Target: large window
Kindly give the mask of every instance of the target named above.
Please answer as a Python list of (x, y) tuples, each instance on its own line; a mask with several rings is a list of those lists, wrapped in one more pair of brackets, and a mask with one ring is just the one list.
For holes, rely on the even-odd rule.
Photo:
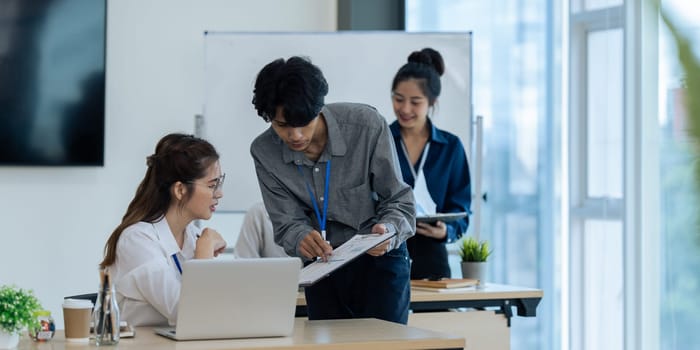
[(407, 0), (406, 5), (406, 30), (411, 31), (472, 31), (472, 57), (474, 114), (484, 117), (484, 140), (483, 185), (488, 197), (483, 207), (480, 238), (490, 240), (494, 249), (489, 268), (489, 281), (543, 289), (545, 296), (538, 307), (536, 318), (514, 317), (511, 331), (511, 349), (558, 349), (560, 326), (559, 314), (560, 302), (559, 260), (555, 258), (560, 237), (558, 197), (561, 179), (559, 160), (561, 156), (559, 122), (561, 88), (558, 84), (560, 71), (560, 31), (557, 27), (554, 4), (547, 0)]
[[(475, 115), (485, 116), (483, 185), (489, 197), (483, 208), (481, 236), (491, 240), (495, 249), (489, 278), (496, 282), (537, 287), (546, 291), (536, 319), (514, 318), (512, 349), (697, 349), (700, 342), (700, 276), (699, 191), (697, 163), (686, 135), (687, 117), (683, 102), (688, 98), (674, 45), (663, 25), (655, 25), (655, 14), (645, 1), (603, 0), (497, 0), (488, 2), (473, 0), (408, 0), (406, 26), (411, 31), (473, 31), (473, 90)], [(688, 0), (661, 0), (681, 29), (692, 38), (696, 53), (700, 57), (700, 6)]]
[[(661, 255), (660, 306), (659, 335), (661, 349), (697, 349), (700, 343), (700, 304), (697, 299), (700, 294), (700, 232), (699, 225), (700, 207), (697, 200), (698, 182), (697, 160), (692, 157), (691, 145), (685, 135), (687, 124), (687, 116), (683, 102), (687, 97), (684, 87), (684, 74), (678, 63), (675, 44), (662, 24), (659, 31), (659, 61), (658, 88), (659, 104), (658, 123), (660, 130), (660, 140), (659, 151), (661, 155), (659, 167), (661, 185), (660, 196)], [(664, 0), (664, 5), (682, 31), (691, 37), (696, 52), (696, 56), (700, 57), (700, 7), (694, 1)]]
[(569, 237), (570, 295), (569, 312), (570, 336), (564, 343), (572, 349), (623, 349), (625, 332), (624, 301), (625, 283), (625, 217), (623, 208), (625, 197), (625, 96), (624, 89), (625, 47), (621, 1), (573, 1), (570, 10), (570, 87), (571, 95), (569, 108), (570, 112), (570, 198), (569, 208), (570, 224)]

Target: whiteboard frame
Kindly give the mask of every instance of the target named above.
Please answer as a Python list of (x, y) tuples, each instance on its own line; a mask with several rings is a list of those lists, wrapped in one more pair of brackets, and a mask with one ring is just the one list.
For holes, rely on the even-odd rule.
[[(446, 70), (442, 78), (443, 89), (433, 119), (437, 127), (456, 134), (462, 139), (468, 158), (472, 154), (473, 110), (472, 95), (472, 32), (434, 33), (422, 33), (394, 31), (300, 32), (241, 32), (205, 31), (204, 36), (204, 99), (201, 116), (197, 120), (196, 134), (212, 142), (221, 155), (222, 168), (227, 174), (226, 196), (220, 203), (220, 211), (243, 212), (261, 198), (253, 163), (249, 153), (250, 141), (270, 126), (256, 115), (252, 102), (254, 78), (262, 67), (276, 58), (288, 58), (293, 55), (308, 56), (323, 72), (330, 85), (326, 103), (345, 101), (367, 103), (375, 106), (390, 124), (395, 120), (390, 97), (391, 80), (411, 52), (429, 46), (441, 52), (445, 60)], [(350, 56), (354, 62), (366, 61), (360, 74), (347, 74), (340, 84), (337, 72), (349, 66), (342, 61)], [(360, 83), (346, 83), (347, 80), (362, 78), (363, 69), (373, 78), (381, 75), (382, 84), (361, 84), (362, 91), (350, 91)], [(327, 66), (326, 54), (341, 66)], [(374, 67), (378, 61), (381, 65), (373, 72), (367, 67)], [(341, 46), (350, 42), (361, 48)], [(383, 89), (383, 92), (366, 91), (374, 88)], [(467, 61), (462, 64), (456, 63), (462, 57)], [(363, 98), (360, 92), (370, 94)]]

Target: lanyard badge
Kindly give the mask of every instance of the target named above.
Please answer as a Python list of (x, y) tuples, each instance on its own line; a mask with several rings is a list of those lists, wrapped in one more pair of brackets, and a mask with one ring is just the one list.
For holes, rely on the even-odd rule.
[(323, 199), (324, 199), (322, 216), (314, 194), (309, 183), (305, 178), (300, 165), (297, 165), (298, 170), (304, 181), (311, 200), (312, 204), (315, 214), (320, 226), (322, 238), (326, 241), (326, 225), (327, 213), (329, 188), (330, 176), (330, 167), (331, 161), (330, 158), (326, 164), (325, 182)]

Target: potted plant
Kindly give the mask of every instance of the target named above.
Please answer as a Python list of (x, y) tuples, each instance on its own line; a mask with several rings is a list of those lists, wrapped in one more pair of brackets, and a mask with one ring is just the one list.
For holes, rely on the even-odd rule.
[(467, 237), (462, 240), (459, 250), (459, 252), (461, 259), (461, 268), (463, 278), (475, 279), (479, 281), (477, 286), (481, 286), (485, 276), (487, 258), (489, 257), (492, 252), (489, 248), (489, 244), (488, 241), (478, 241), (472, 237)]
[(35, 315), (36, 312), (42, 309), (38, 301), (31, 290), (26, 290), (11, 286), (0, 286), (0, 349), (11, 349), (17, 347), (19, 340), (19, 334), (24, 328), (32, 329), (38, 326), (38, 321)]

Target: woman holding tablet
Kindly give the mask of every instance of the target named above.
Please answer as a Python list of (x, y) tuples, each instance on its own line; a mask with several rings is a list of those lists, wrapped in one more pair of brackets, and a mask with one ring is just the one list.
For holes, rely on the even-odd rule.
[[(395, 144), (404, 181), (413, 188), (416, 205), (416, 214), (418, 218), (426, 215), (440, 213), (469, 212), (471, 200), (470, 177), (469, 168), (464, 147), (457, 136), (436, 127), (429, 116), (433, 111), (441, 90), (440, 76), (444, 73), (444, 63), (440, 53), (430, 48), (410, 53), (407, 63), (403, 65), (395, 75), (392, 85), (392, 104), (397, 120), (390, 125)], [(450, 222), (436, 221), (430, 223), (417, 220), (416, 235), (407, 241), (409, 253), (412, 259), (411, 274), (412, 279), (451, 277), (445, 244), (459, 239), (468, 227), (468, 216)]]
[(212, 258), (222, 252), (227, 244), (219, 233), (209, 228), (200, 229), (192, 222), (197, 219), (209, 220), (223, 194), (222, 189), (224, 178), (219, 165), (219, 155), (210, 143), (194, 136), (181, 134), (168, 134), (159, 141), (154, 154), (148, 157), (146, 174), (120, 223), (110, 236), (105, 246), (105, 256), (99, 267), (109, 268), (114, 282), (122, 318), (134, 326), (147, 325), (174, 325), (177, 319), (177, 307), (179, 299), (182, 265), (186, 260)]

